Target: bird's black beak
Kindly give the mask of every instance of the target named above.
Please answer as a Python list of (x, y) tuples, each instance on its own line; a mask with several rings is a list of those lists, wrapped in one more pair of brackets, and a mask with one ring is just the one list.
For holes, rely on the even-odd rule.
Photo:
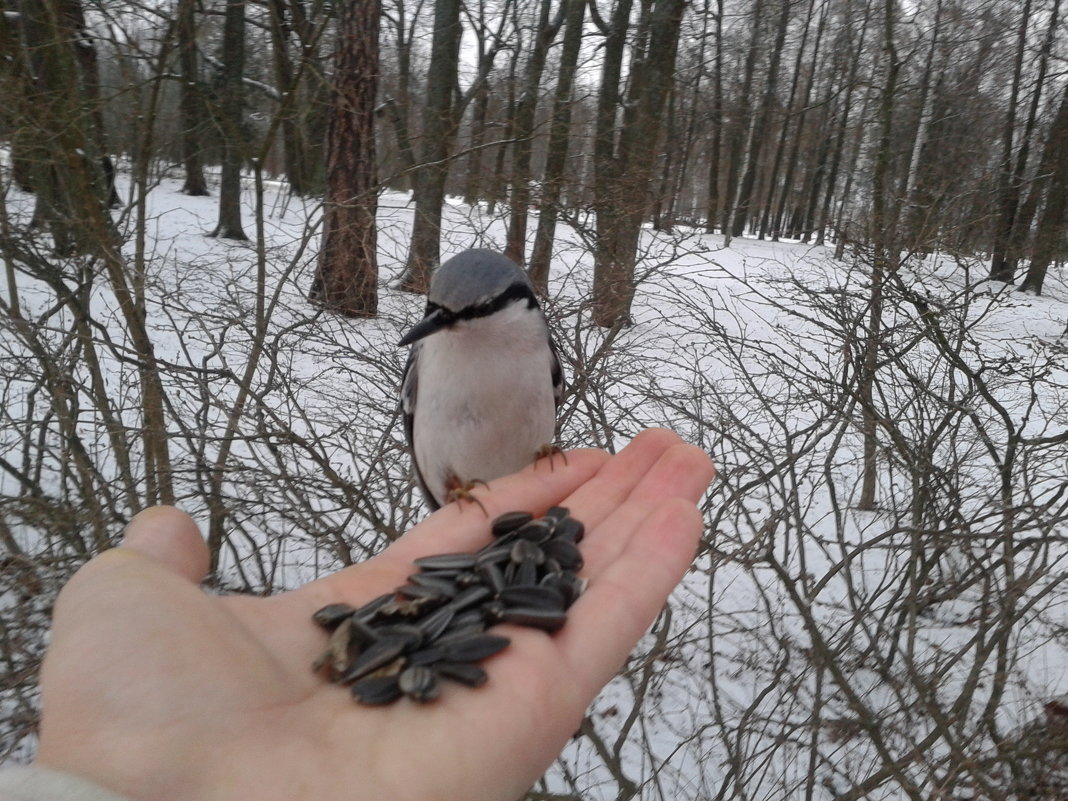
[(430, 312), (418, 323), (404, 335), (398, 343), (398, 347), (409, 345), (446, 327), (450, 324), (450, 320), (440, 307)]

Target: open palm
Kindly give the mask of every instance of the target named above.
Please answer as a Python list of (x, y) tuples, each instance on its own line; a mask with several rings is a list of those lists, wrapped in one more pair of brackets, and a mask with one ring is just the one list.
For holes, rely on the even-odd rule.
[(564, 504), (588, 529), (582, 545), (590, 587), (571, 608), (567, 625), (554, 635), (502, 625), (513, 645), (485, 664), (490, 681), (477, 691), (449, 683), (438, 701), (421, 706), (405, 700), (385, 708), (356, 705), (346, 689), (327, 683), (309, 669), (327, 638), (309, 619), (317, 608), (339, 600), (358, 605), (403, 583), (414, 558), (438, 552), (475, 550), (489, 541), (487, 518), (476, 504), (450, 505), (419, 524), (378, 557), (272, 598), (209, 596), (196, 585), (207, 568), (207, 552), (193, 522), (179, 511), (163, 507), (142, 512), (130, 525), (124, 545), (94, 559), (75, 575), (57, 600), (52, 640), (42, 673), (43, 714), (38, 759), (42, 765), (85, 777), (133, 799), (206, 799), (513, 799), (521, 795), (556, 757), (600, 688), (613, 676), (691, 562), (701, 524), (695, 504), (714, 474), (707, 456), (666, 431), (650, 429), (615, 456), (592, 450), (575, 451), (495, 482), (489, 491), (475, 491), (491, 517), (516, 508), (540, 513), (553, 504)]

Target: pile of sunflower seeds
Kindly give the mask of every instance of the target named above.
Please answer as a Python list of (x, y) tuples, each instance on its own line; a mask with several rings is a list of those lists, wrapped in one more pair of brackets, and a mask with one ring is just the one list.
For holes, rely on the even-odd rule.
[(485, 631), (496, 623), (512, 623), (554, 632), (565, 623), (567, 610), (585, 588), (586, 580), (576, 576), (584, 563), (577, 545), (583, 538), (584, 526), (563, 507), (554, 507), (537, 520), (529, 512), (507, 512), (492, 521), (493, 541), (477, 552), (441, 554), (414, 560), (419, 571), (408, 577), (408, 583), (357, 608), (343, 603), (328, 604), (313, 615), (313, 620), (331, 633), (327, 648), (313, 666), (337, 683), (351, 687), (353, 698), (365, 704), (389, 704), (404, 696), (422, 703), (439, 697), (442, 678), (475, 688), (487, 682), (487, 673), (476, 663), (503, 650), (510, 640)]

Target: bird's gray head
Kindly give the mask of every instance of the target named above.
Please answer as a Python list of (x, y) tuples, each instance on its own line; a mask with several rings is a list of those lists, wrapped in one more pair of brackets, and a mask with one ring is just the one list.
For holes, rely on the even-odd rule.
[(488, 316), (516, 301), (527, 302), (532, 308), (537, 306), (532, 287), (524, 271), (510, 259), (500, 253), (486, 249), (468, 249), (450, 258), (438, 267), (432, 278), (425, 317), (400, 340), (399, 345), (408, 345), (458, 321)]

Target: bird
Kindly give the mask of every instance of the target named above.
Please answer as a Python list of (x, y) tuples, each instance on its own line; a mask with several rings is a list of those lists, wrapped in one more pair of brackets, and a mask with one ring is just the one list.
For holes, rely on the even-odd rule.
[(544, 315), (526, 273), (513, 260), (491, 249), (473, 248), (458, 253), (438, 266), (431, 280), (424, 317), (400, 339), (398, 346), (411, 346), (401, 384), (401, 410), (415, 478), (432, 512), (460, 497), (472, 500), (471, 488), (519, 470), (543, 456), (560, 452), (552, 443), (564, 387), (561, 363)]

